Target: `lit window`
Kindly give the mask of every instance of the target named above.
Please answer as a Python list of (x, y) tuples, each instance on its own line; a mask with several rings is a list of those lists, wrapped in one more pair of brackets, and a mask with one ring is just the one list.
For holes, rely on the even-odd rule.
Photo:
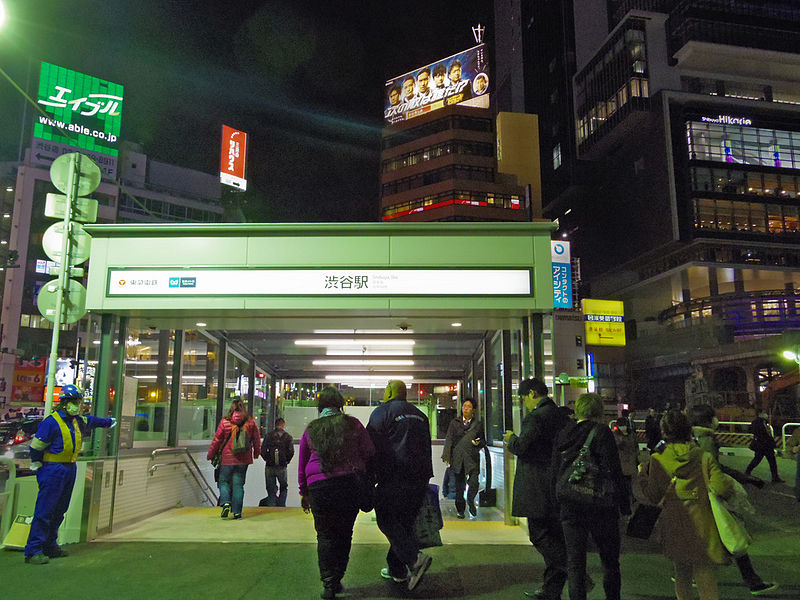
[(561, 166), (562, 162), (560, 143), (553, 148), (553, 169), (556, 170)]

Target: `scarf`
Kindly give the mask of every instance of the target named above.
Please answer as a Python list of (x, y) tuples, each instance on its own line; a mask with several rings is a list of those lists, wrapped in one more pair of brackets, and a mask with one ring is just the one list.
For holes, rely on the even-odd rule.
[(336, 415), (341, 414), (341, 410), (340, 409), (331, 407), (327, 407), (320, 412), (320, 418), (322, 418)]

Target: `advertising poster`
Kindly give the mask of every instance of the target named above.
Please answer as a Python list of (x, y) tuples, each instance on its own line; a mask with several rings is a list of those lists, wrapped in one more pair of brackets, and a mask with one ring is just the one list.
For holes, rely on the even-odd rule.
[(554, 307), (571, 309), (573, 305), (572, 294), (572, 278), (570, 252), (570, 243), (563, 241), (551, 241), (551, 254), (553, 274)]
[(122, 85), (111, 82), (42, 61), (40, 75), (37, 104), (46, 115), (37, 114), (33, 131), (32, 158), (36, 164), (48, 165), (59, 155), (79, 150), (85, 153), (98, 163), (104, 176), (115, 176), (121, 126), (121, 116), (124, 94)]
[(385, 101), (384, 116), (386, 125), (414, 118), (446, 106), (457, 104), (488, 108), (491, 82), (489, 68), (489, 58), (485, 43), (474, 47), (387, 81), (385, 88)]
[(33, 360), (16, 359), (11, 397), (11, 403), (24, 405), (35, 404), (44, 404), (46, 360), (42, 358)]
[(221, 183), (246, 191), (247, 181), (245, 177), (246, 167), (247, 134), (223, 124), (222, 132), (220, 174)]
[(582, 299), (585, 327), (585, 345), (590, 346), (626, 346), (624, 314), (624, 303), (620, 301), (589, 299)]

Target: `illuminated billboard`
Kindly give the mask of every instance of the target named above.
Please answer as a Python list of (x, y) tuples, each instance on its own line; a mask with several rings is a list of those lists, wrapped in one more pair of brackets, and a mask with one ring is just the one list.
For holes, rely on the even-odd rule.
[(38, 113), (34, 127), (34, 138), (50, 143), (47, 148), (37, 147), (52, 152), (56, 156), (64, 153), (61, 146), (68, 148), (67, 153), (77, 149), (86, 151), (94, 159), (94, 153), (117, 157), (121, 125), (121, 116), (123, 100), (123, 86), (42, 61), (37, 103), (47, 116)]
[(391, 124), (417, 117), (447, 106), (458, 104), (488, 108), (491, 79), (489, 69), (488, 52), (484, 43), (474, 47), (387, 81), (385, 88), (385, 101), (384, 116), (386, 124)]
[(246, 156), (247, 144), (247, 134), (223, 124), (222, 133), (220, 173), (220, 181), (224, 184), (234, 187), (241, 190), (246, 190), (247, 184), (245, 177)]
[(612, 346), (626, 346), (625, 336), (624, 305), (622, 301), (583, 299), (582, 304), (585, 326), (585, 345)]

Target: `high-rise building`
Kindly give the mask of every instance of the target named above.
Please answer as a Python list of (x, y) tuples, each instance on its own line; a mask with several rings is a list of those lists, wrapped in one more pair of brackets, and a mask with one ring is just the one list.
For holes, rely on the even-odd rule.
[[(575, 70), (572, 87), (576, 158), (583, 166), (562, 190), (545, 187), (545, 213), (567, 225), (592, 297), (624, 300), (629, 342), (622, 364), (604, 364), (598, 354), (601, 392), (630, 397), (641, 405), (683, 401), (710, 401), (731, 411), (760, 406), (762, 390), (791, 366), (777, 354), (800, 324), (797, 308), (800, 280), (800, 216), (797, 202), (800, 186), (800, 5), (793, 1), (710, 0), (574, 0), (558, 3), (566, 10), (547, 23), (548, 13), (532, 13), (529, 22), (521, 22), (521, 42), (546, 27), (556, 37), (556, 22), (574, 25)], [(540, 64), (523, 70), (525, 78), (552, 59), (529, 51), (521, 61)], [(544, 133), (556, 124), (541, 111), (541, 128)], [(598, 24), (608, 24), (604, 36), (598, 40)], [(626, 377), (611, 380), (624, 367)], [(780, 408), (784, 413), (796, 410), (788, 404)]]
[(430, 221), (524, 221), (540, 216), (540, 187), (538, 169), (538, 128), (536, 119), (531, 115), (498, 114), (490, 105), (492, 82), (487, 49), (483, 43), (475, 47), (394, 79), (387, 82), (386, 123), (382, 136), (380, 214), (381, 220)]
[[(42, 234), (56, 220), (43, 216), (47, 192), (59, 193), (51, 182), (49, 168), (28, 149), (23, 163), (3, 163), (3, 187), (0, 193), (0, 262), (3, 291), (0, 320), (0, 381), (7, 382), (7, 392), (0, 391), (0, 405), (10, 391), (16, 357), (44, 357), (49, 353), (52, 325), (37, 309), (37, 296), (43, 286), (55, 276), (57, 265), (46, 256), (42, 244)], [(219, 177), (149, 159), (136, 144), (122, 143), (117, 179), (104, 178), (91, 197), (98, 200), (98, 222), (219, 222), (223, 220), (223, 208), (220, 203), (220, 184)], [(76, 348), (82, 332), (92, 325), (90, 319), (84, 319), (76, 325), (62, 325), (60, 345), (63, 350)], [(8, 197), (7, 205), (1, 202)]]

